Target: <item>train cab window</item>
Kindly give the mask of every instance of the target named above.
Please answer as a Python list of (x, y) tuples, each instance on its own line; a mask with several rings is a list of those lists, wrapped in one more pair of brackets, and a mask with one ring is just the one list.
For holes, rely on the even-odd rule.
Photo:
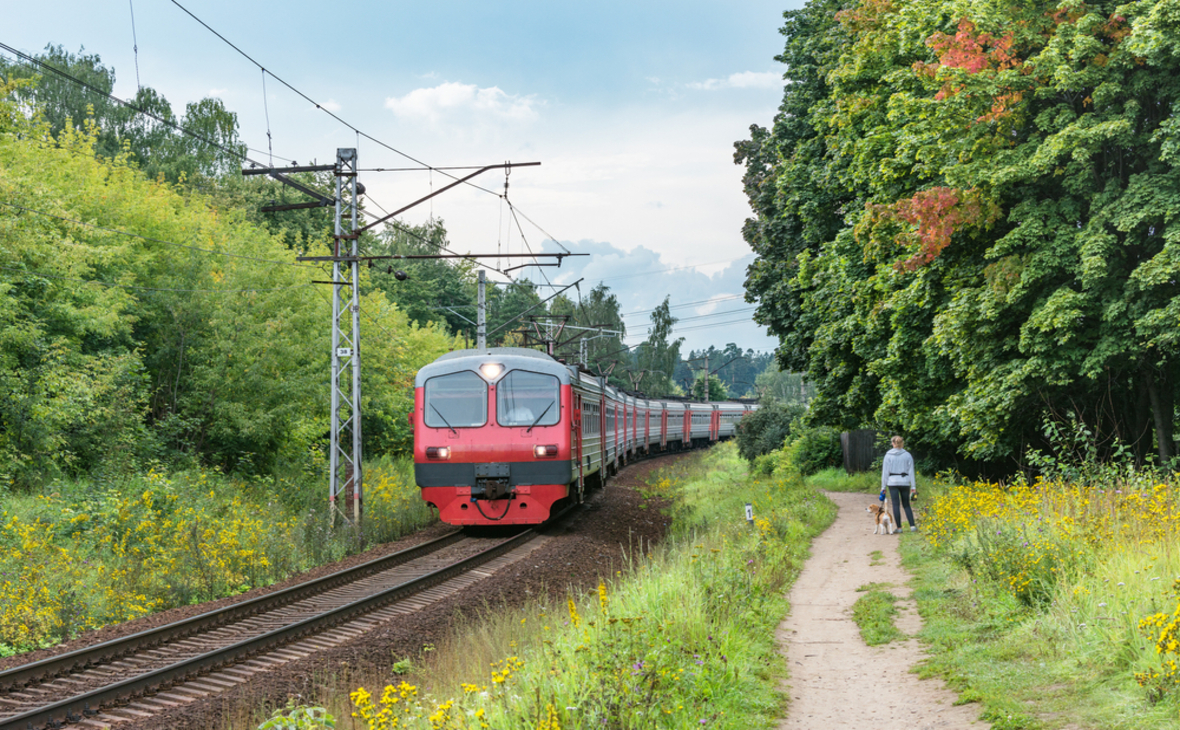
[(486, 380), (470, 370), (429, 378), (424, 385), (424, 421), (426, 426), (433, 428), (482, 427), (487, 422), (488, 393)]
[(497, 421), (501, 426), (510, 427), (549, 426), (557, 424), (560, 418), (560, 383), (555, 376), (519, 370), (513, 370), (503, 377), (497, 385)]

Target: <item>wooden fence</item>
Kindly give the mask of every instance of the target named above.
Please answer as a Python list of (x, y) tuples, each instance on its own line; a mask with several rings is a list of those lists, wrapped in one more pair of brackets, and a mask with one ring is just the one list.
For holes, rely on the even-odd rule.
[(847, 473), (865, 472), (871, 469), (878, 455), (876, 446), (877, 432), (871, 429), (861, 429), (841, 433), (841, 441), (844, 467)]

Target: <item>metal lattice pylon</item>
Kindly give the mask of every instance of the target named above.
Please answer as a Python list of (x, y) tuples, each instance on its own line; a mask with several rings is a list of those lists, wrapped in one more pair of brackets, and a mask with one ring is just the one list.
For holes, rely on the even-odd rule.
[[(353, 505), (352, 523), (359, 531), (361, 523), (363, 497), (359, 307), (359, 290), (357, 182), (357, 154), (355, 149), (341, 148), (337, 150), (335, 218), (334, 236), (332, 338), (330, 479), (329, 508), (332, 522), (338, 513), (346, 517), (338, 503), (338, 498), (351, 492)], [(348, 257), (342, 267), (341, 257)]]

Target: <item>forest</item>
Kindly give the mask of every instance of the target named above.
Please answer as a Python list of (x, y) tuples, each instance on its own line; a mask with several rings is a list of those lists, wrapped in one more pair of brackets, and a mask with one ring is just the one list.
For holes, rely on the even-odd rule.
[(815, 392), (808, 418), (813, 424), (901, 432), (935, 465), (1000, 474), (1028, 466), (1030, 449), (1043, 449), (1054, 433), (1090, 442), (1096, 456), (1174, 467), (1180, 320), (1180, 209), (1176, 104), (1180, 101), (1180, 58), (1174, 2), (980, 3), (817, 0), (785, 15), (785, 87), (779, 111), (770, 127), (753, 126), (734, 152), (753, 211), (743, 234), (758, 256), (747, 277), (748, 296), (757, 300), (756, 318), (781, 339), (776, 354), (781, 369), (804, 372)]
[[(110, 97), (116, 74), (95, 55), (50, 46), (30, 61), (3, 61), (0, 71), (0, 392), (0, 484), (25, 490), (92, 473), (143, 472), (152, 465), (206, 465), (245, 475), (290, 473), (320, 462), (328, 429), (329, 287), (313, 283), (328, 278), (324, 268), (296, 261), (296, 256), (330, 252), (333, 211), (322, 207), (266, 213), (262, 207), (306, 200), (302, 194), (266, 177), (240, 175), (248, 150), (238, 135), (237, 116), (215, 97), (191, 103), (179, 114), (161, 94), (146, 86), (124, 104)], [(711, 371), (711, 398), (753, 394), (772, 357), (730, 346), (682, 355), (667, 299), (651, 313), (648, 336), (639, 346), (623, 347), (625, 329), (616, 296), (604, 285), (584, 285), (559, 294), (520, 278), (487, 287), (489, 345), (537, 346), (538, 336), (557, 336), (556, 357), (586, 365), (619, 386), (657, 396), (704, 392), (703, 372)], [(363, 428), (366, 452), (372, 456), (404, 454), (409, 446), (408, 412), (415, 370), (448, 350), (473, 345), (478, 262), (470, 259), (404, 261), (402, 282), (393, 267), (362, 268), (361, 317), (364, 365)], [(415, 227), (394, 220), (359, 239), (364, 254), (434, 254), (454, 251), (440, 218)], [(291, 174), (301, 184), (330, 196), (335, 192), (331, 172)]]

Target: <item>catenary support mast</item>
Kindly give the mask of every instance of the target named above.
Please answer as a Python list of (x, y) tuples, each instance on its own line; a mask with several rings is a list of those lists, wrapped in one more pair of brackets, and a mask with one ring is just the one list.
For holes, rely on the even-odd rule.
[(338, 500), (352, 492), (352, 523), (360, 531), (363, 511), (363, 483), (361, 413), (361, 372), (360, 367), (358, 223), (357, 196), (357, 154), (355, 149), (341, 147), (337, 150), (333, 272), (331, 429), (329, 498), (331, 519), (335, 523), (336, 513), (342, 514)]
[(478, 273), (477, 312), (477, 334), (476, 349), (484, 352), (487, 348), (486, 333), (486, 278), (485, 271), (481, 269)]

